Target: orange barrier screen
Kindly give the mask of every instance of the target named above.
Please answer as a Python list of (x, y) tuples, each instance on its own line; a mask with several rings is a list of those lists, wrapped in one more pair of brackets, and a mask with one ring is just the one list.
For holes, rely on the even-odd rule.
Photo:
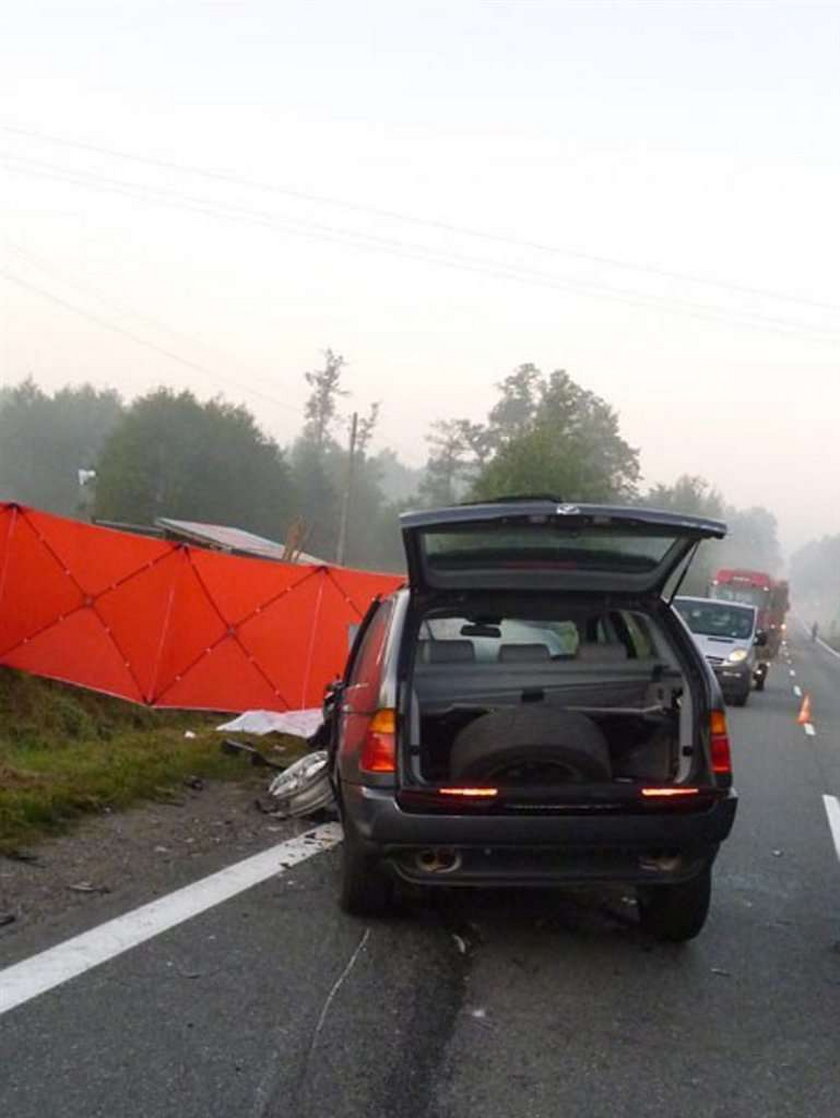
[(326, 566), (302, 566), (238, 557), (99, 527), (0, 502), (0, 664), (82, 686), (152, 706), (239, 712), (250, 709), (288, 710), (319, 706), (325, 685), (341, 671), (347, 654), (349, 627), (359, 622), (374, 596), (391, 592), (401, 581), (400, 577)]

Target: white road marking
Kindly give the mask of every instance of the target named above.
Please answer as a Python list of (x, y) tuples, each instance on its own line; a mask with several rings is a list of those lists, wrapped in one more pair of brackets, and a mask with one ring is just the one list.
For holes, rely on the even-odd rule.
[(823, 800), (836, 852), (839, 860), (840, 858), (840, 802), (835, 796), (827, 795), (823, 795)]
[[(836, 658), (840, 659), (840, 652), (830, 646), (823, 640), (817, 636), (816, 642), (822, 649)], [(810, 637), (811, 631), (809, 627), (800, 616), (794, 615), (801, 627), (803, 632)]]
[(337, 844), (342, 836), (340, 824), (326, 824), (297, 837), (281, 843), (68, 940), (63, 943), (0, 971), (0, 1015), (37, 996), (225, 901), (269, 878), (282, 875), (286, 870)]
[(807, 736), (815, 736), (816, 732), (813, 724), (809, 722), (803, 724), (803, 728)]
[(828, 645), (826, 642), (819, 638), (817, 638), (817, 644), (825, 651), (834, 657), (840, 660), (840, 652)]
[(802, 688), (798, 685), (794, 685), (793, 692), (796, 697), (802, 697)]

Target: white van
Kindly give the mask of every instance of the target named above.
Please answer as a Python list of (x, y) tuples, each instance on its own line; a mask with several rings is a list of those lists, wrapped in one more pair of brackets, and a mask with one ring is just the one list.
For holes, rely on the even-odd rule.
[(763, 690), (768, 665), (757, 658), (756, 649), (766, 643), (766, 634), (757, 629), (758, 613), (755, 606), (707, 598), (677, 597), (673, 605), (690, 630), (697, 644), (716, 675), (725, 699), (737, 706), (743, 706), (747, 703), (754, 680), (757, 690)]

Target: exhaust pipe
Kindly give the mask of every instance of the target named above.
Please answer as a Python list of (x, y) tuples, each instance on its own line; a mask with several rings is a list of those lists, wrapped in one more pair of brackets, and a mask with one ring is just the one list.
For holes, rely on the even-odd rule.
[(639, 859), (639, 864), (640, 868), (646, 871), (650, 871), (672, 873), (682, 868), (683, 859), (679, 854), (661, 853), (642, 855)]
[(462, 861), (462, 855), (454, 850), (442, 848), (428, 848), (417, 853), (414, 858), (414, 862), (416, 869), (426, 874), (444, 874), (453, 872), (460, 868)]

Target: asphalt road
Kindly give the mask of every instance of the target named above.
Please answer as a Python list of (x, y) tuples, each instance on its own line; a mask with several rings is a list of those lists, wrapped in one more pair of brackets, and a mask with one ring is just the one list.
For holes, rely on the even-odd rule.
[[(656, 945), (641, 935), (621, 890), (580, 894), (456, 895), (429, 910), (370, 925), (340, 915), (334, 903), (337, 852), (320, 853), (285, 876), (263, 883), (0, 1017), (0, 1112), (20, 1118), (95, 1118), (315, 1116), (417, 1118), (601, 1116), (832, 1116), (840, 1115), (840, 870), (822, 796), (840, 796), (840, 661), (794, 632), (790, 661), (775, 664), (765, 692), (730, 714), (741, 803), (736, 829), (718, 861), (713, 914), (701, 938), (685, 947)], [(24, 957), (63, 939), (60, 925), (10, 940), (0, 964)], [(814, 736), (797, 726), (797, 686), (811, 694)]]

